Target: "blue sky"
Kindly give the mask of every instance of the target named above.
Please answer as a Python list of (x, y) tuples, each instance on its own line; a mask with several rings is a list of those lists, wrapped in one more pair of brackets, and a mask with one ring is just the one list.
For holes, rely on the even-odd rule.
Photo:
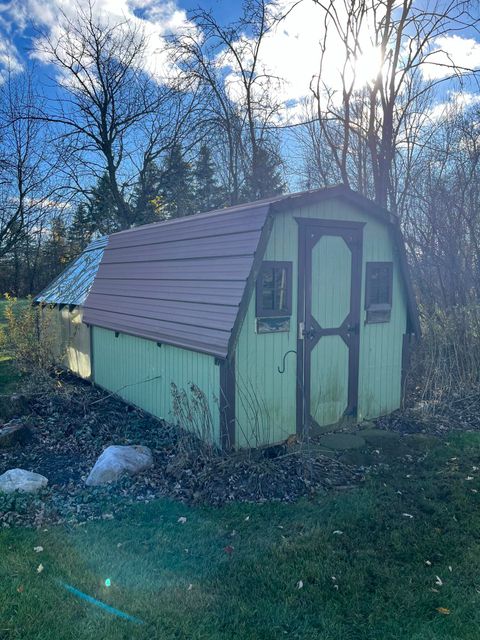
[[(312, 76), (317, 71), (319, 30), (321, 23), (318, 7), (310, 0), (302, 0), (283, 25), (265, 43), (263, 54), (265, 67), (286, 79), (282, 88), (284, 99), (293, 103), (309, 93), (308, 85)], [(34, 49), (35, 23), (48, 32), (53, 33), (58, 27), (59, 8), (72, 16), (76, 4), (85, 5), (88, 0), (0, 0), (0, 69), (8, 63), (13, 71), (20, 72)], [(200, 3), (196, 0), (95, 0), (95, 8), (114, 20), (123, 17), (140, 22), (147, 30), (154, 40), (163, 34), (183, 28), (188, 22), (187, 12), (200, 5), (213, 11), (218, 20), (226, 22), (239, 16), (243, 4), (238, 0), (206, 0)], [(449, 58), (462, 65), (480, 69), (480, 36), (478, 31), (472, 30), (448, 34), (439, 45), (446, 51)], [(46, 69), (44, 64), (38, 64), (37, 69), (38, 76), (41, 80)], [(368, 54), (358, 72), (372, 64)], [(469, 85), (463, 89), (471, 93), (470, 100), (475, 100), (474, 89)], [(442, 74), (441, 68), (431, 67), (430, 73)], [(280, 0), (288, 7), (294, 0)], [(327, 82), (335, 83), (334, 75), (330, 80), (327, 74)], [(419, 7), (429, 0), (418, 0)], [(331, 50), (335, 55), (335, 45), (333, 41)], [(157, 51), (159, 41), (155, 41)]]
[[(318, 69), (318, 44), (322, 22), (318, 7), (312, 0), (303, 0), (275, 32), (270, 35), (264, 44), (262, 63), (268, 70), (284, 79), (280, 91), (282, 99), (289, 105), (298, 105), (309, 92), (309, 82)], [(58, 27), (60, 6), (68, 15), (73, 15), (76, 4), (85, 5), (88, 0), (0, 0), (0, 69), (8, 64), (14, 72), (20, 73), (35, 53), (35, 24), (53, 35)], [(95, 9), (113, 20), (124, 18), (137, 21), (145, 28), (152, 42), (152, 60), (161, 48), (162, 34), (170, 33), (188, 26), (188, 11), (200, 6), (211, 9), (219, 21), (225, 23), (240, 16), (242, 3), (238, 0), (208, 0), (200, 3), (196, 0), (95, 0)], [(480, 35), (477, 29), (446, 34), (441, 41), (432, 43), (432, 47), (442, 48), (446, 53), (437, 55), (438, 60), (452, 60), (463, 66), (480, 69)], [(451, 94), (468, 105), (476, 103), (480, 98), (475, 84), (468, 80), (462, 85), (446, 85), (438, 93), (438, 102), (442, 103)], [(328, 85), (335, 87), (338, 73), (337, 46), (331, 41), (332, 63), (325, 67), (325, 80)], [(359, 63), (357, 71), (360, 80), (371, 67), (376, 57), (369, 51)], [(38, 80), (42, 83), (52, 73), (44, 62), (37, 61), (36, 72)], [(445, 70), (438, 66), (432, 66), (424, 72), (440, 79)], [(286, 7), (294, 4), (294, 0), (281, 0)], [(417, 0), (417, 6), (424, 4), (429, 0)], [(160, 55), (158, 65), (163, 64)], [(288, 112), (294, 115), (294, 108)]]

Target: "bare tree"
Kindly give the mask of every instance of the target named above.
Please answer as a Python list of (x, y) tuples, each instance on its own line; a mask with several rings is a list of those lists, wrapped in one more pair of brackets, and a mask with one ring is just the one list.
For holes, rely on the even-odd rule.
[[(120, 227), (128, 227), (135, 223), (136, 213), (130, 199), (132, 182), (141, 183), (148, 169), (180, 136), (196, 93), (186, 93), (168, 77), (154, 77), (146, 70), (148, 51), (148, 40), (141, 28), (127, 21), (110, 23), (104, 17), (95, 15), (93, 2), (84, 9), (79, 6), (73, 19), (62, 13), (60, 23), (60, 33), (44, 34), (39, 40), (39, 49), (42, 55), (56, 66), (62, 88), (55, 101), (41, 115), (43, 121), (60, 126), (60, 135), (68, 141), (74, 153), (71, 175), (80, 191), (85, 192), (84, 174), (90, 183), (92, 176), (98, 178), (107, 171), (111, 193), (117, 209)], [(77, 171), (80, 164), (84, 172)]]
[(54, 178), (63, 165), (62, 155), (48, 136), (45, 129), (36, 117), (40, 105), (38, 96), (34, 90), (31, 71), (20, 74), (7, 73), (0, 89), (0, 187), (0, 258), (6, 256), (25, 235), (41, 227), (53, 209), (57, 210), (65, 204), (57, 200), (62, 197), (62, 189)]
[[(470, 3), (462, 0), (429, 0), (421, 6), (411, 0), (314, 0), (324, 12), (319, 70), (310, 85), (322, 138), (327, 145), (342, 182), (373, 196), (380, 205), (396, 209), (399, 203), (398, 178), (395, 174), (397, 155), (401, 155), (401, 163), (414, 156), (403, 153), (409, 145), (410, 154), (419, 150), (420, 134), (428, 116), (428, 105), (432, 90), (439, 84), (457, 77), (475, 74), (475, 69), (461, 68), (445, 54), (441, 56), (438, 44), (443, 36), (468, 27), (475, 28), (476, 22), (469, 11)], [(331, 59), (332, 36), (340, 48), (338, 78), (339, 88), (333, 88), (324, 81), (326, 66)], [(373, 66), (371, 75), (361, 87), (358, 82), (359, 66), (367, 49), (375, 53), (377, 58)], [(432, 68), (442, 67), (442, 74), (424, 74), (428, 64)], [(408, 175), (409, 167), (403, 167), (403, 176)]]
[(263, 197), (270, 186), (262, 178), (269, 160), (280, 164), (277, 141), (271, 126), (276, 120), (281, 104), (275, 96), (279, 81), (262, 63), (261, 52), (266, 38), (276, 23), (279, 15), (276, 4), (265, 0), (249, 0), (244, 3), (242, 18), (224, 27), (210, 11), (200, 10), (193, 13), (191, 18), (198, 28), (197, 33), (184, 34), (173, 43), (176, 60), (181, 62), (186, 76), (204, 88), (204, 129), (214, 136), (219, 134), (226, 141), (227, 186), (232, 204), (238, 201), (247, 179), (251, 185), (251, 197)]

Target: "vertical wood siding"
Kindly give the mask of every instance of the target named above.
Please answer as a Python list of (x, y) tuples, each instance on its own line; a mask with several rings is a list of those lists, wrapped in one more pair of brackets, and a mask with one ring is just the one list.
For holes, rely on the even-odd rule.
[[(264, 260), (293, 261), (293, 280), (292, 313), (289, 333), (255, 334), (255, 300), (253, 294), (239, 337), (236, 353), (237, 446), (243, 447), (282, 441), (296, 431), (296, 354), (286, 355), (284, 373), (280, 374), (277, 367), (281, 367), (284, 354), (290, 350), (296, 350), (297, 330), (298, 234), (297, 217), (364, 222), (361, 307), (358, 420), (376, 417), (398, 408), (401, 400), (401, 376), (402, 342), (406, 327), (406, 297), (400, 274), (398, 260), (388, 227), (363, 214), (348, 204), (334, 199), (276, 216)], [(365, 263), (371, 261), (394, 261), (392, 312), (390, 323), (365, 325), (364, 295), (365, 281)], [(328, 360), (332, 362), (344, 359), (339, 339), (336, 343), (339, 350), (336, 354), (334, 341), (329, 346)]]
[(163, 344), (160, 348), (156, 342), (123, 334), (115, 338), (115, 332), (98, 327), (93, 327), (93, 347), (94, 379), (97, 384), (121, 397), (126, 401), (141, 408), (155, 416), (173, 422), (171, 386), (172, 382), (190, 396), (189, 389), (191, 381), (202, 390), (208, 402), (213, 423), (215, 442), (219, 443), (219, 366), (215, 365), (215, 357)]

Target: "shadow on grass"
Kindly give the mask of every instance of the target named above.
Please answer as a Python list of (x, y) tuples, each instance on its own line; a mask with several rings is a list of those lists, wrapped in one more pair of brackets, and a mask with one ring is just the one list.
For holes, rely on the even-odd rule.
[[(480, 434), (459, 434), (450, 441), (418, 446), (412, 438), (411, 457), (421, 452), (421, 462), (392, 461), (367, 479), (365, 487), (290, 504), (235, 504), (218, 509), (189, 507), (169, 500), (140, 504), (115, 520), (107, 519), (72, 528), (56, 527), (37, 531), (17, 530), (0, 533), (0, 574), (8, 577), (0, 582), (0, 607), (4, 637), (41, 640), (53, 638), (84, 640), (121, 638), (250, 639), (306, 638), (336, 640), (390, 640), (477, 639), (480, 616), (478, 604), (478, 558), (480, 554), (478, 494), (479, 484), (475, 466), (480, 439)], [(66, 582), (86, 593), (147, 623), (139, 628), (114, 617), (60, 589), (58, 579)], [(33, 550), (38, 544), (44, 548), (39, 554)], [(45, 570), (36, 572), (41, 562)]]

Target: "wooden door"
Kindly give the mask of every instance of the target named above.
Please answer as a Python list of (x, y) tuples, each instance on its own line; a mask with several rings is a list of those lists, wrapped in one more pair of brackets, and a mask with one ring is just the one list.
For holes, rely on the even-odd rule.
[(306, 430), (325, 431), (349, 417), (354, 418), (357, 412), (358, 394), (362, 244), (363, 223), (298, 219), (300, 232), (299, 238), (298, 363), (299, 381), (297, 395), (297, 429), (302, 433)]

